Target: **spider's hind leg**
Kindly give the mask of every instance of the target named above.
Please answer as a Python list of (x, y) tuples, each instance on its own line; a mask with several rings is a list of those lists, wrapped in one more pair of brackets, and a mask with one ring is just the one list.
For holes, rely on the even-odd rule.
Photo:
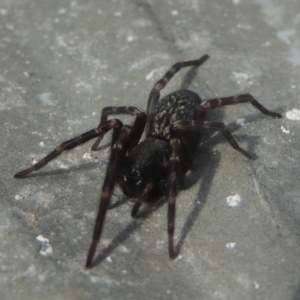
[(172, 124), (170, 131), (176, 132), (180, 132), (199, 131), (204, 130), (221, 131), (224, 136), (232, 147), (246, 157), (250, 159), (252, 159), (250, 155), (247, 151), (240, 147), (230, 132), (227, 128), (224, 123), (199, 120), (187, 121), (183, 120), (185, 121), (178, 121)]
[(281, 114), (274, 112), (270, 111), (261, 104), (250, 94), (243, 94), (239, 95), (229, 97), (217, 98), (216, 98), (208, 100), (200, 105), (201, 108), (205, 111), (219, 107), (227, 105), (231, 105), (250, 102), (250, 103), (264, 114), (270, 116), (274, 118), (282, 118)]

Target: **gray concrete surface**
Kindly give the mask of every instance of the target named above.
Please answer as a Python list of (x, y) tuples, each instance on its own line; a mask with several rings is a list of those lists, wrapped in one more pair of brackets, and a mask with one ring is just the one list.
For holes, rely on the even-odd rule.
[[(163, 1), (147, 0), (96, 1), (78, 0), (0, 0), (0, 114), (1, 156), (0, 263), (0, 299), (285, 299), (300, 300), (300, 238), (299, 160), (300, 156), (299, 120), (300, 101), (300, 2), (296, 0), (226, 0), (222, 1), (186, 0)], [(90, 156), (90, 143), (61, 156), (32, 177), (20, 180), (13, 179), (12, 175), (42, 157), (63, 141), (96, 126), (102, 108), (108, 105), (133, 105), (145, 110), (148, 93), (154, 82), (176, 61), (196, 58), (206, 53), (212, 57), (200, 69), (189, 72), (183, 69), (170, 83), (164, 92), (169, 92), (183, 86), (198, 92), (204, 99), (250, 92), (269, 109), (282, 113), (285, 118), (278, 120), (266, 117), (249, 105), (231, 106), (211, 112), (210, 118), (225, 122), (236, 138), (257, 159), (249, 161), (232, 149), (220, 134), (213, 135), (199, 147), (192, 170), (187, 176), (184, 190), (177, 196), (176, 243), (181, 255), (174, 261), (168, 259), (166, 225), (167, 207), (163, 201), (148, 209), (145, 217), (134, 220), (129, 216), (132, 203), (128, 202), (109, 211), (101, 243), (97, 253), (97, 264), (92, 270), (85, 270), (84, 265), (90, 241), (108, 154), (105, 149)], [(123, 199), (121, 191), (116, 188), (113, 199), (114, 204)]]

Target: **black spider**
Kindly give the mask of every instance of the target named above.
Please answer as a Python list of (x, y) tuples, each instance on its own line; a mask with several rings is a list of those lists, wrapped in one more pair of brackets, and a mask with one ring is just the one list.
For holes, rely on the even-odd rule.
[[(102, 189), (101, 200), (95, 225), (92, 242), (87, 256), (86, 267), (92, 267), (92, 262), (101, 234), (105, 217), (115, 183), (119, 184), (125, 195), (137, 198), (132, 210), (131, 216), (136, 215), (142, 203), (150, 197), (157, 197), (161, 195), (168, 195), (168, 231), (169, 253), (171, 259), (175, 257), (173, 242), (175, 215), (175, 206), (176, 196), (183, 184), (185, 174), (192, 163), (194, 151), (201, 138), (202, 130), (213, 130), (222, 132), (232, 147), (248, 158), (252, 158), (244, 149), (240, 148), (236, 141), (223, 123), (203, 121), (208, 110), (227, 105), (249, 102), (264, 114), (276, 118), (282, 118), (279, 113), (269, 111), (249, 94), (245, 94), (229, 97), (212, 99), (202, 102), (197, 94), (188, 90), (181, 90), (171, 93), (160, 100), (160, 92), (171, 78), (183, 67), (200, 65), (209, 58), (207, 54), (198, 59), (174, 64), (160, 80), (156, 82), (149, 95), (147, 107), (147, 114), (134, 107), (107, 107), (103, 109), (99, 126), (81, 135), (64, 142), (45, 157), (31, 167), (15, 174), (14, 178), (21, 178), (41, 168), (62, 153), (95, 138), (97, 138), (91, 149), (96, 150), (105, 133), (113, 129), (111, 148), (111, 153)], [(133, 126), (123, 125), (119, 119), (108, 119), (108, 115), (128, 114), (136, 117)], [(145, 129), (146, 139), (139, 143), (142, 134)]]

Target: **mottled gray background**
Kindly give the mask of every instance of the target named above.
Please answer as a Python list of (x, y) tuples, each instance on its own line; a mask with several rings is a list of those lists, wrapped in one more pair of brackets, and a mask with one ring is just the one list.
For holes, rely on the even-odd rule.
[[(289, 299), (300, 300), (300, 203), (299, 194), (300, 32), (300, 0), (180, 0), (166, 1), (144, 0), (99, 1), (77, 0), (0, 0), (0, 133), (1, 137), (0, 268), (0, 299)], [(109, 105), (133, 105), (145, 110), (148, 94), (154, 82), (176, 61), (194, 59), (206, 53), (212, 57), (200, 68), (191, 72), (187, 68), (176, 75), (163, 93), (185, 86), (199, 93), (203, 99), (249, 92), (268, 108), (283, 114), (284, 119), (276, 120), (265, 116), (248, 104), (223, 108), (211, 113), (209, 117), (226, 123), (236, 138), (256, 159), (249, 161), (232, 149), (220, 134), (213, 135), (198, 148), (192, 170), (187, 176), (184, 190), (177, 196), (176, 243), (181, 255), (174, 261), (168, 259), (166, 225), (167, 207), (163, 201), (148, 209), (145, 217), (134, 220), (130, 218), (132, 203), (128, 202), (109, 211), (101, 243), (97, 252), (97, 265), (91, 270), (85, 270), (84, 265), (91, 237), (108, 155), (106, 148), (90, 156), (90, 143), (63, 155), (30, 178), (19, 180), (13, 178), (14, 173), (29, 166), (62, 142), (97, 125), (102, 107)], [(112, 202), (117, 203), (123, 199), (121, 191), (116, 188)], [(125, 117), (124, 122), (131, 123), (131, 118)]]

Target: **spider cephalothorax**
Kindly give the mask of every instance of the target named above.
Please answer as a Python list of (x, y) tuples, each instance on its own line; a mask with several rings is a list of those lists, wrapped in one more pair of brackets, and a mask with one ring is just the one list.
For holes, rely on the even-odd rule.
[[(15, 174), (14, 177), (21, 178), (41, 168), (64, 151), (74, 148), (92, 139), (97, 138), (91, 149), (96, 150), (105, 133), (112, 129), (113, 133), (111, 147), (111, 153), (102, 189), (101, 199), (93, 235), (93, 239), (87, 257), (86, 267), (91, 267), (96, 248), (100, 238), (106, 214), (115, 183), (119, 184), (125, 195), (137, 198), (132, 210), (132, 216), (136, 215), (142, 203), (148, 199), (162, 195), (166, 195), (168, 199), (168, 230), (169, 254), (171, 258), (175, 257), (173, 241), (174, 233), (176, 195), (182, 186), (185, 174), (193, 161), (193, 154), (201, 138), (201, 132), (208, 130), (221, 131), (232, 147), (248, 158), (252, 158), (244, 149), (240, 148), (236, 141), (223, 123), (206, 121), (204, 119), (207, 111), (222, 106), (249, 102), (263, 113), (275, 118), (282, 118), (279, 113), (269, 111), (249, 94), (245, 94), (229, 97), (212, 99), (202, 102), (197, 94), (188, 90), (181, 90), (171, 93), (160, 100), (160, 92), (171, 78), (183, 67), (192, 66), (198, 66), (208, 59), (208, 54), (196, 60), (175, 63), (162, 78), (155, 84), (150, 93), (147, 106), (147, 114), (134, 107), (107, 107), (103, 109), (99, 126), (81, 135), (64, 142), (40, 161), (31, 167)], [(115, 118), (108, 120), (108, 115), (118, 115), (121, 114), (128, 114), (136, 117), (133, 126), (123, 125), (120, 120)], [(139, 143), (142, 134), (145, 129), (146, 135), (145, 140)]]

